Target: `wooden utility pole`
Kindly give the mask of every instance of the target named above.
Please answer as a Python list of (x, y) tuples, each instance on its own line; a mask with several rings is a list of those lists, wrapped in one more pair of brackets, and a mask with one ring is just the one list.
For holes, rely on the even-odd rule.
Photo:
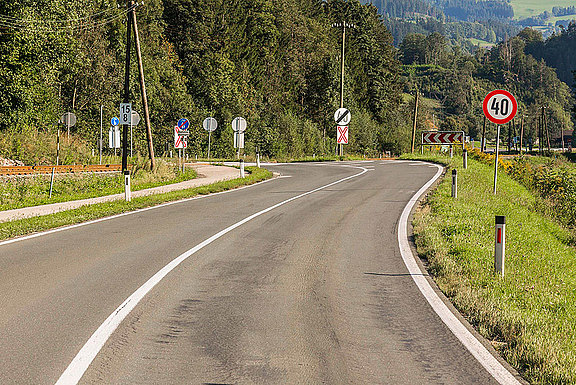
[(415, 148), (415, 144), (417, 128), (418, 105), (419, 103), (419, 93), (417, 89), (416, 92), (415, 101), (414, 114), (413, 129), (412, 134), (411, 149), (411, 153), (414, 153)]
[[(124, 103), (130, 103), (130, 67), (131, 45), (131, 36), (133, 17), (133, 13), (134, 1), (127, 2), (127, 29), (126, 46), (125, 69), (124, 96)], [(124, 125), (123, 130), (122, 157), (122, 169), (123, 173), (128, 171), (128, 159), (127, 161), (128, 151), (127, 147), (128, 141), (128, 132), (129, 128), (128, 125)]]
[(486, 151), (486, 121), (487, 119), (485, 115), (484, 118), (482, 133), (482, 136), (481, 151), (484, 152)]
[(520, 155), (522, 155), (523, 138), (524, 132), (524, 114), (521, 118), (520, 138)]
[(548, 151), (551, 151), (551, 149), (550, 134), (548, 128), (547, 119), (545, 111), (546, 107), (543, 107), (543, 122), (546, 135)]
[(151, 127), (149, 115), (149, 110), (146, 90), (144, 73), (141, 53), (138, 28), (136, 15), (134, 11), (132, 11), (132, 17), (133, 23), (135, 44), (137, 56), (139, 73), (142, 99), (146, 129), (147, 142), (148, 142), (149, 157), (151, 166), (151, 170), (154, 170), (155, 166), (154, 152)]

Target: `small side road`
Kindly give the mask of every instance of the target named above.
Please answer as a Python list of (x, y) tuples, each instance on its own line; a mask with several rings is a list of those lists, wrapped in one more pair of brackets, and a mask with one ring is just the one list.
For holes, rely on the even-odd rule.
[[(188, 164), (187, 167), (192, 167), (196, 172), (198, 177), (192, 180), (132, 192), (132, 197), (139, 197), (198, 187), (215, 183), (221, 181), (234, 179), (239, 177), (239, 170), (230, 167), (205, 164)], [(75, 209), (84, 206), (124, 199), (124, 193), (110, 195), (80, 200), (79, 200), (36, 206), (4, 211), (0, 211), (0, 223), (21, 219), (52, 214), (58, 212)]]

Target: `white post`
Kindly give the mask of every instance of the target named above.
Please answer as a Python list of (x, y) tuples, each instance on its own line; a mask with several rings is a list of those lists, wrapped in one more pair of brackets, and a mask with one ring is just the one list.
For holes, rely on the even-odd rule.
[(454, 169), (452, 171), (452, 198), (457, 198), (457, 171), (458, 170)]
[[(130, 127), (130, 156), (133, 157), (133, 127), (131, 122)], [(132, 120), (129, 121), (132, 122)]]
[(128, 202), (132, 201), (131, 200), (131, 186), (130, 175), (130, 171), (126, 170), (124, 174), (125, 176), (125, 200)]
[(240, 177), (243, 178), (245, 177), (244, 164), (244, 160), (242, 159), (240, 159)]
[(496, 226), (495, 233), (495, 263), (494, 265), (495, 271), (504, 277), (505, 257), (505, 216), (496, 216), (495, 221)]
[(257, 166), (258, 168), (262, 167), (260, 165), (260, 155), (258, 152), (257, 157)]
[[(211, 139), (211, 131), (209, 131), (209, 135), (208, 152), (208, 161), (210, 161), (210, 155)], [(209, 125), (211, 126), (210, 122)], [(211, 128), (210, 126), (209, 128)], [(210, 121), (211, 123), (211, 120)]]
[(463, 151), (463, 168), (466, 169), (467, 169), (468, 161), (468, 152), (465, 148)]
[(454, 146), (450, 145), (450, 158), (453, 158), (453, 147)]

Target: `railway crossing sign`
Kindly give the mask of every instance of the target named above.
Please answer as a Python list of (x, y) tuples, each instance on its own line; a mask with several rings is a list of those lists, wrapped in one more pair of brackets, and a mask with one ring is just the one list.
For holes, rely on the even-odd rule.
[(506, 124), (514, 118), (517, 112), (518, 108), (517, 102), (513, 95), (509, 92), (504, 90), (496, 90), (489, 93), (484, 100), (483, 105), (483, 110), (486, 117), (492, 122), (496, 124)]
[(429, 131), (422, 133), (422, 145), (450, 145), (457, 144), (459, 145), (464, 143), (464, 131)]
[(179, 126), (175, 126), (174, 129), (174, 145), (175, 149), (183, 149), (187, 148), (187, 139), (185, 135), (182, 135), (182, 131), (179, 128)]
[(335, 120), (338, 126), (346, 126), (350, 123), (351, 119), (351, 115), (349, 110), (345, 108), (340, 108), (335, 112), (334, 117)]
[(348, 144), (348, 139), (349, 127), (347, 126), (338, 126), (337, 129), (337, 143), (340, 144)]

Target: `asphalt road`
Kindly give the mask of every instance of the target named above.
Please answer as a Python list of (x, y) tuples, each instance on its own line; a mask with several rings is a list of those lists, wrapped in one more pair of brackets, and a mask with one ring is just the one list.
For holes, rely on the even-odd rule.
[(90, 365), (80, 382), (88, 384), (490, 384), (495, 382), (434, 313), (414, 283), (399, 254), (397, 223), (408, 200), (437, 172), (435, 166), (405, 162), (375, 161), (371, 163), (280, 165), (269, 168), (285, 176), (252, 187), (157, 208), (9, 244), (0, 245), (0, 384), (54, 384), (98, 327), (129, 296), (169, 262), (229, 226), (278, 203), (363, 171), (367, 172), (275, 208), (231, 230), (186, 259), (151, 290), (119, 326)]

